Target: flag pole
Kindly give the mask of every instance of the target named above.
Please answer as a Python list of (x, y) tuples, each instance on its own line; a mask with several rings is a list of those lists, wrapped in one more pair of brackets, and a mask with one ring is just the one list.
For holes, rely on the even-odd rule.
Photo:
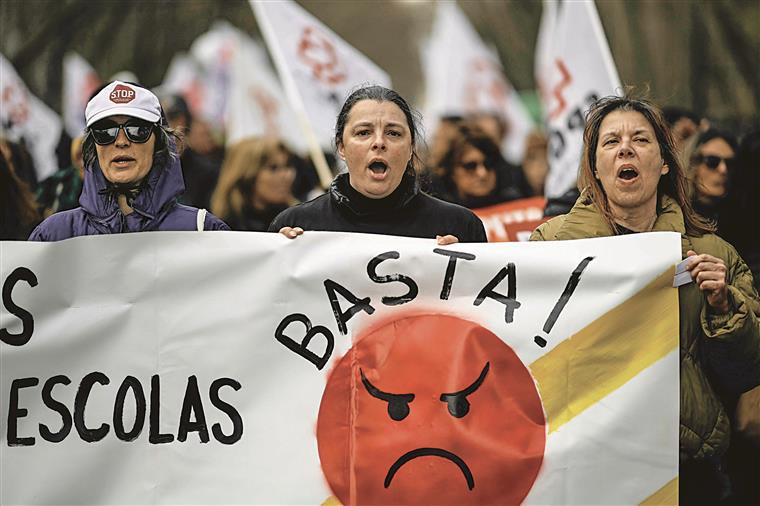
[(268, 47), (288, 98), (295, 113), (300, 127), (306, 137), (309, 149), (310, 156), (315, 167), (322, 188), (326, 190), (331, 184), (333, 176), (319, 142), (310, 124), (305, 107), (294, 80), (288, 71), (284, 55), (277, 41), (276, 33), (259, 0), (249, 0), (257, 21)]

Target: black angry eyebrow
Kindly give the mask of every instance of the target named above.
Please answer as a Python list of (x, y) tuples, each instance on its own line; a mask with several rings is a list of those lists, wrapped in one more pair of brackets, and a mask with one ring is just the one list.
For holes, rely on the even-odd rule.
[(360, 369), (360, 373), (363, 384), (370, 395), (374, 397), (387, 402), (396, 401), (410, 402), (414, 399), (415, 395), (410, 393), (402, 394), (395, 394), (382, 391), (373, 385), (366, 377), (361, 368)]
[(449, 398), (453, 397), (466, 396), (471, 394), (477, 390), (482, 384), (490, 368), (490, 362), (487, 362), (484, 367), (478, 378), (469, 386), (462, 390), (456, 392), (448, 393), (441, 393), (440, 400), (445, 402)]

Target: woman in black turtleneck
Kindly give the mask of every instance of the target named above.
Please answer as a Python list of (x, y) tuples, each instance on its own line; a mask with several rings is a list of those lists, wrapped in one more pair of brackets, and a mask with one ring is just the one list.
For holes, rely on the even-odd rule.
[(371, 233), (437, 239), (439, 244), (450, 244), (456, 242), (486, 242), (486, 234), (481, 221), (470, 211), (460, 206), (441, 201), (420, 191), (414, 167), (416, 159), (415, 142), (418, 134), (415, 117), (406, 101), (394, 91), (378, 86), (368, 86), (360, 89), (351, 94), (343, 106), (337, 120), (335, 140), (339, 155), (347, 164), (348, 172), (336, 177), (327, 194), (282, 212), (270, 225), (269, 231), (279, 232), (293, 238), (307, 230)]

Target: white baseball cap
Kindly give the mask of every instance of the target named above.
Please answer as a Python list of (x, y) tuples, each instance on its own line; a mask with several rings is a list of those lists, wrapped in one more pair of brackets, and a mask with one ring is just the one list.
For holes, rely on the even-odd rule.
[(85, 110), (86, 126), (89, 127), (94, 123), (109, 116), (122, 115), (134, 117), (156, 124), (161, 118), (161, 108), (158, 98), (147, 89), (119, 81), (114, 81), (105, 87), (88, 102)]

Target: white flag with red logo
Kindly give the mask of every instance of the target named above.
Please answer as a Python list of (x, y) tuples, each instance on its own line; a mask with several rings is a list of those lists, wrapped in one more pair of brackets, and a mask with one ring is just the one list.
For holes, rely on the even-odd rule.
[(232, 59), (227, 106), (226, 141), (228, 145), (249, 137), (274, 137), (282, 140), (292, 149), (303, 155), (308, 149), (304, 136), (293, 125), (297, 119), (286, 98), (280, 82), (270, 65), (265, 49), (243, 32), (239, 32), (240, 44)]
[(82, 135), (85, 128), (85, 107), (91, 95), (100, 86), (101, 81), (93, 67), (80, 55), (74, 52), (70, 52), (65, 55), (63, 62), (63, 91), (62, 104), (64, 125), (69, 136), (73, 138)]
[(253, 9), (265, 40), (278, 70), (291, 104), (298, 114), (304, 113), (319, 144), (326, 149), (331, 148), (336, 118), (344, 101), (352, 90), (361, 85), (374, 84), (390, 87), (391, 81), (389, 75), (347, 43), (313, 16), (292, 1), (264, 2), (249, 0)]
[(58, 167), (56, 155), (56, 149), (63, 128), (60, 117), (43, 102), (30, 92), (11, 64), (4, 56), (0, 53), (0, 134), (12, 141), (17, 142), (23, 139), (34, 162), (38, 182), (57, 172)]
[[(475, 113), (489, 113), (498, 115), (506, 124), (508, 131), (501, 149), (510, 162), (518, 164), (522, 162), (526, 137), (534, 127), (531, 117), (507, 78), (497, 55), (485, 45), (464, 14), (454, 2), (438, 2), (431, 36), (422, 54), (426, 83), (426, 118), (435, 122), (442, 116), (453, 115), (459, 116)], [(429, 131), (433, 132), (435, 128), (431, 122)]]
[[(582, 135), (585, 122), (585, 113), (591, 104), (599, 98), (616, 93), (621, 85), (595, 5), (592, 1), (562, 2), (557, 16), (557, 20), (548, 44), (549, 48), (537, 62), (543, 67), (537, 69), (548, 96), (542, 97), (549, 136), (549, 159), (550, 169), (544, 190), (549, 198), (561, 195), (576, 185), (583, 143)], [(550, 30), (552, 22), (542, 22), (543, 30)], [(539, 41), (547, 37), (546, 33), (540, 33)], [(551, 7), (544, 14), (551, 16)]]

